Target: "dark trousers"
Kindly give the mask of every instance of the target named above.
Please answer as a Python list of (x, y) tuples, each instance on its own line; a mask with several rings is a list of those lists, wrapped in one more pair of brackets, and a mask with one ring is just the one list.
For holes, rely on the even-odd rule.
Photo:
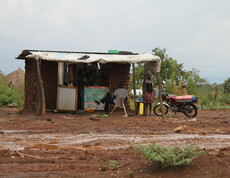
[(111, 94), (110, 96), (108, 92), (107, 94), (104, 98), (100, 100), (100, 102), (105, 104), (104, 109), (105, 113), (108, 113), (109, 111), (109, 104), (114, 104), (113, 97), (112, 99)]

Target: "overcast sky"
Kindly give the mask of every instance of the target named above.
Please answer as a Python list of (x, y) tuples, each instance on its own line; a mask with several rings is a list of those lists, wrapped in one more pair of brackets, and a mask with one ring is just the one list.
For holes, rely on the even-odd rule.
[(66, 50), (81, 51), (91, 51), (106, 52), (110, 49), (125, 50), (142, 53), (146, 52), (150, 53), (156, 47), (166, 48), (168, 55), (175, 59), (180, 63), (184, 63), (185, 69), (189, 70), (193, 67), (201, 71), (201, 77), (205, 78), (211, 83), (216, 82), (220, 83), (230, 77), (230, 0), (0, 0), (0, 69), (5, 75), (20, 67), (24, 69), (24, 61), (14, 59), (24, 49)]

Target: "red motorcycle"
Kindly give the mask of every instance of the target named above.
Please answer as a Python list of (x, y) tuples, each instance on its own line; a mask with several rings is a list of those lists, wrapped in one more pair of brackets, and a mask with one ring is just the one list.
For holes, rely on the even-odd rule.
[[(198, 112), (198, 106), (199, 98), (192, 95), (176, 96), (174, 95), (162, 94), (163, 104), (163, 109), (166, 115), (170, 109), (174, 113), (180, 112), (184, 113), (187, 117), (196, 117)], [(160, 102), (156, 104), (153, 109), (154, 113), (158, 116), (162, 116), (162, 111), (160, 107)]]

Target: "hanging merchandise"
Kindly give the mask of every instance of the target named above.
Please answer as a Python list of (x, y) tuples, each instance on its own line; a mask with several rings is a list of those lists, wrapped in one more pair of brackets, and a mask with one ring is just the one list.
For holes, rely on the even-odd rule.
[(74, 79), (73, 83), (76, 87), (77, 85), (77, 65), (75, 64), (73, 64), (73, 71)]
[(97, 66), (100, 71), (100, 63), (97, 63)]
[(69, 82), (68, 71), (68, 64), (66, 63), (64, 63), (64, 71), (63, 76), (64, 74), (63, 79), (63, 84), (67, 86)]
[(68, 69), (69, 75), (69, 82), (71, 85), (74, 81), (74, 77), (73, 68), (73, 64), (69, 64), (68, 68), (69, 70)]

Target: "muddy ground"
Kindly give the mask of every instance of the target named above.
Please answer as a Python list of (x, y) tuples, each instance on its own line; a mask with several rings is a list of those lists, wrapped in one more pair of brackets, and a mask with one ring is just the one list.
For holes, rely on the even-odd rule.
[[(80, 113), (76, 114), (47, 112), (47, 120), (41, 120), (40, 117), (32, 113), (22, 114), (19, 109), (0, 108), (0, 175), (3, 177), (106, 177), (206, 177), (230, 177), (230, 110), (199, 111), (197, 118), (188, 118), (182, 114), (173, 115), (169, 112), (165, 120), (155, 116), (138, 116), (122, 117), (123, 113), (119, 111), (108, 117), (104, 118), (100, 117), (95, 119), (90, 119), (90, 115), (96, 113)], [(195, 143), (208, 153), (201, 156), (193, 161), (192, 165), (183, 167), (162, 169), (147, 161), (144, 157), (134, 150), (132, 144), (139, 143), (147, 145), (152, 141), (165, 146), (181, 144), (185, 146)], [(120, 164), (116, 168), (108, 165), (115, 160)], [(103, 114), (98, 111), (97, 114)], [(100, 169), (107, 169), (103, 171)]]

